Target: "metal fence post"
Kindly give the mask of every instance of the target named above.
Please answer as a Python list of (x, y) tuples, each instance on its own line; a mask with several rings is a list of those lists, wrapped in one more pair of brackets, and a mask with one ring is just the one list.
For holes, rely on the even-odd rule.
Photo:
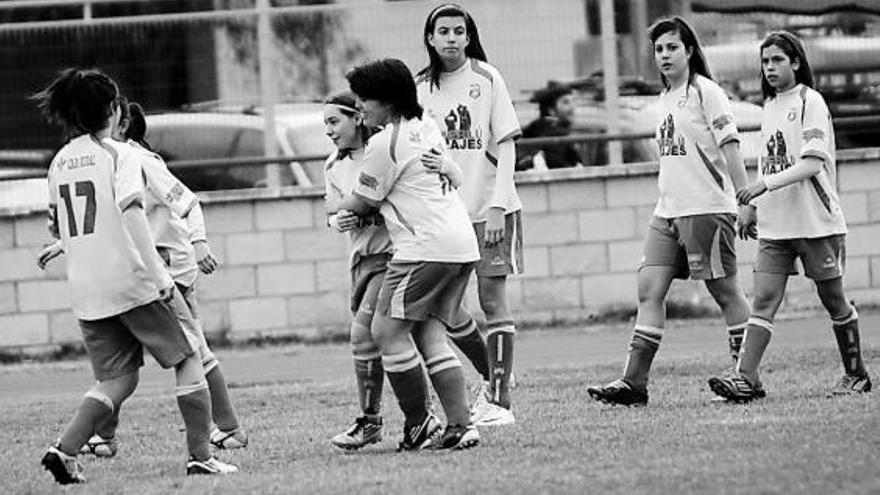
[[(613, 0), (600, 0), (601, 38), (603, 62), (603, 78), (606, 110), (608, 118), (607, 129), (608, 134), (618, 134), (620, 130), (620, 124), (617, 53), (617, 36), (615, 26)], [(622, 145), (619, 140), (608, 141), (608, 164), (622, 164)]]
[[(269, 0), (256, 0), (255, 7), (257, 11), (257, 27), (260, 93), (260, 98), (264, 123), (264, 153), (266, 157), (276, 157), (279, 153), (277, 142), (275, 119), (275, 107), (277, 100), (277, 86), (273, 45), (273, 35), (271, 27), (271, 8)], [(276, 163), (267, 165), (267, 187), (281, 187), (281, 165)]]

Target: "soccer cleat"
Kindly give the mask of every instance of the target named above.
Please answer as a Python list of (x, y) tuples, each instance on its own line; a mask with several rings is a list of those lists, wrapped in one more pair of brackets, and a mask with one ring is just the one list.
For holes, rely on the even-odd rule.
[(603, 386), (589, 387), (587, 390), (591, 398), (604, 403), (614, 405), (637, 406), (643, 406), (647, 405), (648, 399), (648, 394), (646, 389), (636, 389), (622, 379), (618, 379)]
[(467, 426), (459, 425), (447, 425), (443, 433), (433, 441), (430, 447), (433, 450), (462, 450), (471, 448), (477, 446), (480, 441), (480, 436), (476, 427), (472, 424)]
[(93, 455), (97, 457), (107, 458), (114, 457), (117, 453), (119, 441), (114, 437), (106, 439), (96, 434), (91, 437), (80, 449), (80, 454), (87, 455)]
[(404, 428), (404, 437), (398, 446), (398, 451), (414, 451), (423, 449), (429, 445), (439, 433), (442, 427), (438, 418), (432, 414), (428, 414), (423, 422), (417, 425)]
[(861, 375), (856, 375), (844, 374), (827, 394), (828, 397), (860, 394), (870, 392), (872, 388), (872, 382), (867, 374)]
[(244, 448), (248, 446), (248, 436), (241, 427), (240, 427), (228, 432), (221, 431), (219, 428), (214, 428), (210, 436), (210, 443), (216, 448), (222, 450), (228, 450)]
[(202, 461), (191, 458), (188, 460), (186, 468), (186, 474), (189, 475), (201, 474), (208, 475), (223, 475), (238, 472), (238, 468), (234, 465), (220, 461), (212, 456), (206, 460)]
[(726, 399), (730, 402), (737, 403), (745, 403), (757, 399), (766, 397), (766, 393), (759, 380), (754, 386), (742, 375), (737, 373), (730, 376), (718, 377), (709, 378), (708, 383), (711, 390), (717, 395)]
[(502, 406), (486, 401), (483, 407), (482, 407), (471, 416), (471, 420), (474, 425), (481, 426), (501, 426), (510, 425), (515, 423), (515, 418), (511, 410)]
[(356, 418), (352, 426), (345, 431), (331, 438), (330, 442), (335, 446), (345, 450), (357, 450), (367, 445), (380, 442), (382, 439), (382, 417), (376, 417), (373, 419), (364, 416)]
[(56, 482), (63, 485), (81, 483), (85, 482), (85, 478), (82, 473), (82, 467), (77, 460), (75, 456), (68, 455), (60, 451), (56, 446), (51, 446), (41, 460), (42, 466), (54, 476)]

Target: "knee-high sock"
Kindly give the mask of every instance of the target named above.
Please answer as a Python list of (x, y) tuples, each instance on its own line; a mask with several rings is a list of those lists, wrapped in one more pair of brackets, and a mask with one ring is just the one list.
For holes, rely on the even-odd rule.
[(850, 375), (863, 375), (866, 373), (860, 349), (860, 336), (858, 320), (858, 314), (854, 306), (851, 313), (846, 317), (837, 320), (833, 320), (833, 329), (837, 342), (844, 368), (846, 373)]
[(729, 350), (732, 359), (735, 364), (738, 361), (747, 322), (744, 322), (739, 324), (733, 325), (727, 327)]
[(490, 381), (490, 370), (487, 345), (479, 331), (476, 321), (471, 317), (464, 323), (456, 327), (447, 327), (446, 332), (456, 345), (472, 364), (476, 370), (482, 377), (484, 381)]
[(176, 390), (177, 402), (185, 423), (186, 431), (187, 446), (190, 456), (197, 460), (205, 460), (211, 457), (209, 444), (211, 421), (211, 400), (207, 385), (204, 381), (193, 385), (177, 385)]
[(426, 401), (426, 390), (425, 373), (414, 346), (413, 348), (397, 354), (387, 354), (382, 356), (383, 366), (401, 409), (405, 417), (405, 425), (409, 427), (421, 424), (427, 416)]
[(448, 424), (465, 426), (470, 424), (470, 413), (467, 402), (465, 380), (461, 362), (449, 346), (443, 351), (426, 358), (426, 368), (445, 412)]
[(60, 438), (58, 448), (62, 452), (69, 455), (77, 455), (80, 449), (95, 432), (96, 425), (113, 412), (114, 408), (113, 401), (106, 395), (93, 389), (86, 393), (73, 417)]
[(372, 341), (352, 344), (354, 366), (358, 390), (359, 404), (361, 409), (365, 415), (379, 415), (381, 411), (382, 394), (384, 382), (384, 370), (380, 350)]
[(100, 422), (97, 425), (94, 433), (105, 439), (110, 439), (115, 437), (119, 422), (119, 416), (122, 404), (120, 404), (115, 406), (113, 412)]
[(487, 323), (487, 344), (490, 367), (490, 401), (506, 408), (510, 408), (510, 376), (513, 364), (515, 328), (513, 320), (504, 320)]
[(748, 379), (754, 384), (758, 382), (758, 369), (764, 353), (771, 339), (774, 326), (772, 322), (757, 316), (751, 316), (748, 321), (744, 337), (739, 361), (737, 365), (737, 371)]
[(218, 362), (215, 359), (211, 368), (205, 367), (205, 375), (210, 395), (212, 415), (213, 421), (221, 431), (228, 432), (235, 430), (240, 426), (232, 404), (225, 376)]
[(643, 389), (647, 387), (650, 368), (661, 343), (664, 328), (641, 325), (635, 325), (629, 346), (627, 359), (624, 371), (624, 380), (633, 387)]

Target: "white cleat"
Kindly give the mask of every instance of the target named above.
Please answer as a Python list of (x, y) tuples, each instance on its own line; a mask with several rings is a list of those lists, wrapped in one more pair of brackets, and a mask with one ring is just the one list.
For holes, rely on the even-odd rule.
[(238, 472), (238, 468), (234, 465), (220, 461), (212, 456), (206, 460), (202, 461), (191, 459), (187, 462), (186, 473), (188, 475), (202, 474), (207, 475), (223, 475)]
[(471, 419), (475, 426), (502, 426), (515, 424), (515, 417), (511, 410), (490, 402), (487, 400), (481, 408), (473, 413)]

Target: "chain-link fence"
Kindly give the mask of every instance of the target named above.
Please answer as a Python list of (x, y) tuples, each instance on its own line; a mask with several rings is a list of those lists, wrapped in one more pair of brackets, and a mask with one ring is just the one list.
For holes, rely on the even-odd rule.
[[(329, 93), (346, 87), (344, 73), (352, 66), (368, 59), (388, 56), (403, 59), (415, 72), (428, 61), (421, 37), (426, 15), (439, 1), (340, 0), (332, 4), (317, 0), (39, 0), (0, 3), (0, 58), (5, 62), (0, 74), (0, 113), (0, 158), (6, 166), (34, 162), (33, 156), (48, 156), (63, 140), (56, 129), (46, 126), (27, 97), (43, 87), (62, 68), (75, 65), (100, 67), (114, 77), (127, 97), (141, 103), (151, 114), (149, 139), (172, 162), (189, 162), (192, 166), (179, 171), (197, 189), (249, 187), (271, 184), (322, 184), (319, 158), (331, 150), (323, 128), (320, 100)], [(653, 131), (650, 107), (659, 88), (644, 28), (658, 16), (684, 12), (698, 29), (715, 73), (737, 102), (743, 125), (755, 125), (759, 114), (758, 41), (767, 31), (784, 27), (804, 36), (813, 68), (836, 117), (880, 113), (880, 17), (868, 12), (835, 12), (817, 16), (776, 13), (693, 13), (682, 0), (614, 0), (617, 66), (620, 75), (619, 132), (644, 136)], [(537, 106), (528, 99), (551, 79), (575, 87), (574, 133), (605, 133), (610, 119), (604, 101), (600, 0), (468, 0), (460, 2), (474, 15), (490, 62), (499, 67), (514, 97), (522, 125), (537, 117)], [(266, 166), (197, 167), (193, 160), (234, 160), (266, 156), (315, 158), (282, 163), (278, 177)], [(587, 140), (577, 146), (583, 165), (607, 164), (604, 142)], [(645, 137), (623, 146), (623, 161), (653, 160), (657, 152)], [(880, 132), (864, 127), (844, 137), (844, 146), (871, 146)], [(4, 159), (8, 150), (30, 152), (28, 160)], [(523, 142), (522, 155), (534, 148)]]

